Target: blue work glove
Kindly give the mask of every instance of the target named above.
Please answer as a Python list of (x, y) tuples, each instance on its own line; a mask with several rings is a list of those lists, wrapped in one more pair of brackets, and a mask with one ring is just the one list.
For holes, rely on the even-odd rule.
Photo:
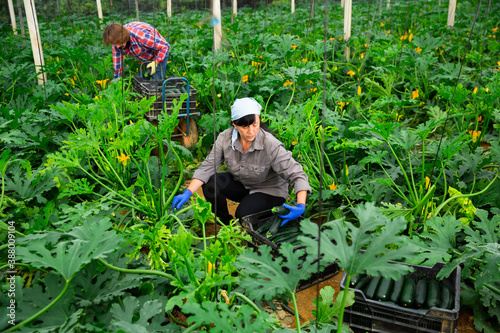
[(284, 220), (283, 221), (281, 225), (282, 226), (286, 224), (286, 223), (299, 217), (304, 213), (305, 209), (305, 205), (303, 204), (299, 204), (296, 206), (291, 206), (283, 203), (283, 207), (287, 208), (289, 211), (289, 213), (285, 215), (277, 215)]
[(189, 189), (185, 190), (183, 194), (178, 195), (174, 197), (172, 204), (174, 211), (177, 209), (181, 209), (184, 204), (188, 201), (192, 194), (192, 193)]

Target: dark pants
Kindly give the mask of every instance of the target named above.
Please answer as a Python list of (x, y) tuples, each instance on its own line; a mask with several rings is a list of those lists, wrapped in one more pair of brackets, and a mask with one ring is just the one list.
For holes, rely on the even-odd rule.
[(248, 190), (239, 182), (235, 181), (233, 177), (230, 173), (216, 173), (217, 179), (216, 185), (217, 189), (217, 204), (215, 204), (215, 178), (213, 175), (207, 183), (202, 186), (203, 192), (205, 197), (212, 205), (212, 210), (215, 214), (215, 207), (217, 207), (217, 215), (223, 223), (228, 224), (233, 217), (229, 214), (226, 199), (240, 203), (235, 213), (235, 218), (239, 218), (270, 209), (275, 206), (281, 205), (285, 203), (285, 199), (281, 197), (277, 197), (262, 193), (256, 193), (250, 194)]

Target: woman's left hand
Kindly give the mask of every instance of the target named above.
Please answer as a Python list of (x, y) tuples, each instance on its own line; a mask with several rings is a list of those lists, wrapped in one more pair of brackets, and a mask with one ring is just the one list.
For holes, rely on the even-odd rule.
[(297, 206), (293, 206), (285, 204), (283, 204), (283, 207), (287, 208), (289, 211), (289, 213), (285, 215), (277, 215), (281, 218), (283, 218), (283, 222), (282, 222), (281, 226), (285, 225), (286, 223), (299, 217), (304, 213), (305, 209), (305, 205), (303, 204), (298, 204)]

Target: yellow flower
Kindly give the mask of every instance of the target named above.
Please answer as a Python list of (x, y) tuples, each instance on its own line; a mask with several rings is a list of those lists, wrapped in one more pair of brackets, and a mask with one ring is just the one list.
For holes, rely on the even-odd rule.
[(412, 93), (412, 99), (415, 99), (419, 97), (419, 90), (417, 89), (416, 91), (415, 89)]
[(427, 190), (430, 186), (430, 181), (429, 177), (425, 177), (425, 187)]
[(406, 34), (402, 36), (399, 38), (402, 40), (404, 40), (408, 38), (408, 35)]
[(303, 58), (302, 61), (303, 62), (305, 63), (308, 62), (307, 58)]
[(404, 115), (400, 114), (396, 113), (396, 117), (397, 121), (400, 121), (403, 116)]
[(113, 141), (113, 137), (112, 137), (108, 140)]
[(384, 27), (385, 24), (382, 22), (380, 23), (380, 27)]
[(248, 75), (246, 75), (242, 77), (242, 80), (244, 83), (248, 81)]
[(296, 145), (298, 142), (297, 141), (293, 141), (292, 144), (292, 145)]
[(386, 32), (386, 37), (389, 33), (390, 35), (391, 30), (390, 29)]
[(476, 94), (478, 89), (476, 86), (473, 91), (473, 94)]
[(117, 156), (116, 158), (121, 162), (123, 166), (126, 166), (127, 164), (127, 162), (130, 158), (130, 156), (128, 156), (123, 153), (121, 153), (121, 156)]
[(234, 52), (231, 52), (232, 57), (234, 58), (235, 57)]
[(217, 96), (219, 98), (221, 98), (221, 93), (218, 93)]
[(105, 166), (105, 169), (108, 171), (110, 171), (110, 168), (107, 166)]
[(360, 86), (358, 86), (357, 90), (357, 94), (360, 96), (361, 95), (361, 91), (362, 91)]
[(473, 141), (477, 141), (480, 137), (481, 135), (481, 131), (469, 130), (470, 135), (471, 134)]
[(332, 184), (329, 186), (330, 190), (336, 190), (337, 188), (337, 187), (333, 181)]
[(338, 103), (340, 107), (338, 107), (342, 110), (346, 103), (342, 101)]
[(478, 122), (481, 122), (482, 120), (482, 116), (480, 116), (477, 118)]
[(59, 57), (57, 55), (56, 60), (58, 63), (59, 61)]
[(498, 27), (496, 27), (491, 30), (495, 32), (498, 30)]
[(96, 80), (96, 83), (100, 84), (101, 88), (104, 88), (106, 84), (109, 80), (110, 79), (105, 79), (103, 80)]
[(132, 120), (129, 120), (129, 124), (132, 125), (133, 124)]
[(422, 48), (418, 47), (414, 49), (416, 50), (415, 51), (420, 54), (422, 50)]
[(352, 78), (355, 74), (356, 73), (351, 70), (347, 72), (347, 75), (350, 75)]
[(397, 205), (402, 206), (402, 204), (401, 203), (397, 203)]
[(338, 67), (336, 65), (334, 68), (334, 71), (337, 71), (338, 69)]
[(409, 36), (409, 40), (411, 43), (413, 36), (413, 35), (411, 32)]
[(291, 47), (295, 50), (298, 46), (299, 45), (291, 45)]
[(349, 174), (348, 166), (346, 164), (345, 167), (345, 171), (347, 177)]
[(359, 59), (363, 59), (364, 57), (364, 53), (361, 53)]
[(184, 73), (181, 75), (185, 76), (186, 74), (186, 72), (182, 72)]
[(286, 86), (291, 85), (289, 86), (293, 85), (293, 82), (289, 80), (288, 80), (282, 84), (284, 85), (282, 86)]
[(328, 38), (332, 41), (336, 39), (333, 37)]

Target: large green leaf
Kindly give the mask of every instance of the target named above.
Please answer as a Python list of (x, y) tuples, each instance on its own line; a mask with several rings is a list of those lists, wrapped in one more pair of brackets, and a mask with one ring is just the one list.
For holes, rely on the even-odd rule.
[(66, 280), (70, 280), (84, 265), (88, 264), (91, 260), (99, 258), (105, 258), (105, 254), (115, 251), (119, 248), (122, 238), (113, 231), (108, 231), (111, 226), (109, 219), (103, 218), (91, 217), (85, 221), (83, 225), (75, 228), (67, 234), (75, 238), (65, 241), (60, 241), (54, 245), (48, 244), (47, 240), (43, 238), (35, 239), (17, 248), (17, 256), (20, 261), (31, 265), (38, 268), (49, 268), (53, 269), (63, 276)]
[(235, 310), (229, 308), (228, 304), (224, 303), (220, 303), (206, 302), (201, 304), (190, 302), (181, 307), (185, 313), (194, 313), (188, 318), (190, 323), (201, 324), (210, 324), (214, 326), (208, 331), (215, 333), (223, 333), (232, 332), (245, 333), (264, 332), (271, 327), (274, 321), (270, 320), (270, 316), (265, 312), (261, 312), (257, 315), (252, 307), (244, 303)]
[(175, 325), (161, 326), (161, 321), (155, 320), (150, 323), (154, 318), (161, 317), (163, 322), (165, 320), (164, 307), (161, 301), (148, 299), (144, 302), (137, 298), (132, 296), (130, 296), (122, 300), (122, 304), (114, 303), (111, 307), (110, 312), (113, 318), (110, 325), (115, 331), (122, 332), (138, 333), (157, 332), (162, 332), (169, 333), (180, 332), (179, 326)]
[[(333, 319), (339, 315), (341, 308), (341, 301), (343, 297), (345, 290), (340, 291), (337, 297), (335, 302), (333, 301), (334, 297), (335, 291), (331, 286), (327, 286), (320, 290), (320, 297), (315, 298), (313, 304), (318, 308), (312, 311), (313, 315), (316, 317), (316, 321), (320, 323), (334, 323)], [(354, 304), (354, 291), (348, 289), (348, 293), (346, 298), (345, 307), (348, 307)]]
[(456, 246), (456, 235), (462, 230), (462, 221), (450, 215), (443, 217), (433, 217), (427, 220), (426, 223), (427, 230), (423, 232), (411, 240), (412, 243), (419, 248), (419, 255), (408, 262), (416, 264), (423, 264), (427, 266), (432, 266), (437, 262), (448, 262), (451, 258), (451, 252)]
[(317, 270), (317, 265), (313, 264), (315, 255), (310, 255), (304, 256), (305, 253), (303, 249), (295, 251), (291, 244), (285, 242), (279, 250), (280, 256), (273, 258), (270, 247), (266, 245), (260, 246), (258, 253), (249, 249), (239, 256), (235, 266), (240, 269), (243, 276), (240, 285), (247, 290), (249, 297), (254, 300), (263, 300), (271, 301), (275, 296), (287, 293), (294, 293), (300, 280), (308, 279), (309, 275)]
[(359, 228), (349, 222), (338, 220), (327, 222), (321, 227), (321, 243), (317, 242), (318, 232), (318, 225), (309, 221), (302, 221), (301, 229), (304, 233), (312, 236), (313, 238), (301, 236), (302, 243), (306, 245), (307, 253), (311, 256), (317, 256), (319, 243), (322, 257), (330, 262), (338, 261), (339, 266), (343, 268), (349, 276), (362, 272), (371, 275), (376, 275), (380, 272), (385, 277), (397, 280), (401, 275), (409, 273), (413, 270), (410, 266), (394, 264), (387, 262), (409, 259), (416, 254), (414, 246), (409, 246), (407, 237), (399, 234), (407, 228), (406, 220), (401, 217), (390, 219), (383, 214), (372, 202), (359, 205), (352, 209), (359, 222)]

